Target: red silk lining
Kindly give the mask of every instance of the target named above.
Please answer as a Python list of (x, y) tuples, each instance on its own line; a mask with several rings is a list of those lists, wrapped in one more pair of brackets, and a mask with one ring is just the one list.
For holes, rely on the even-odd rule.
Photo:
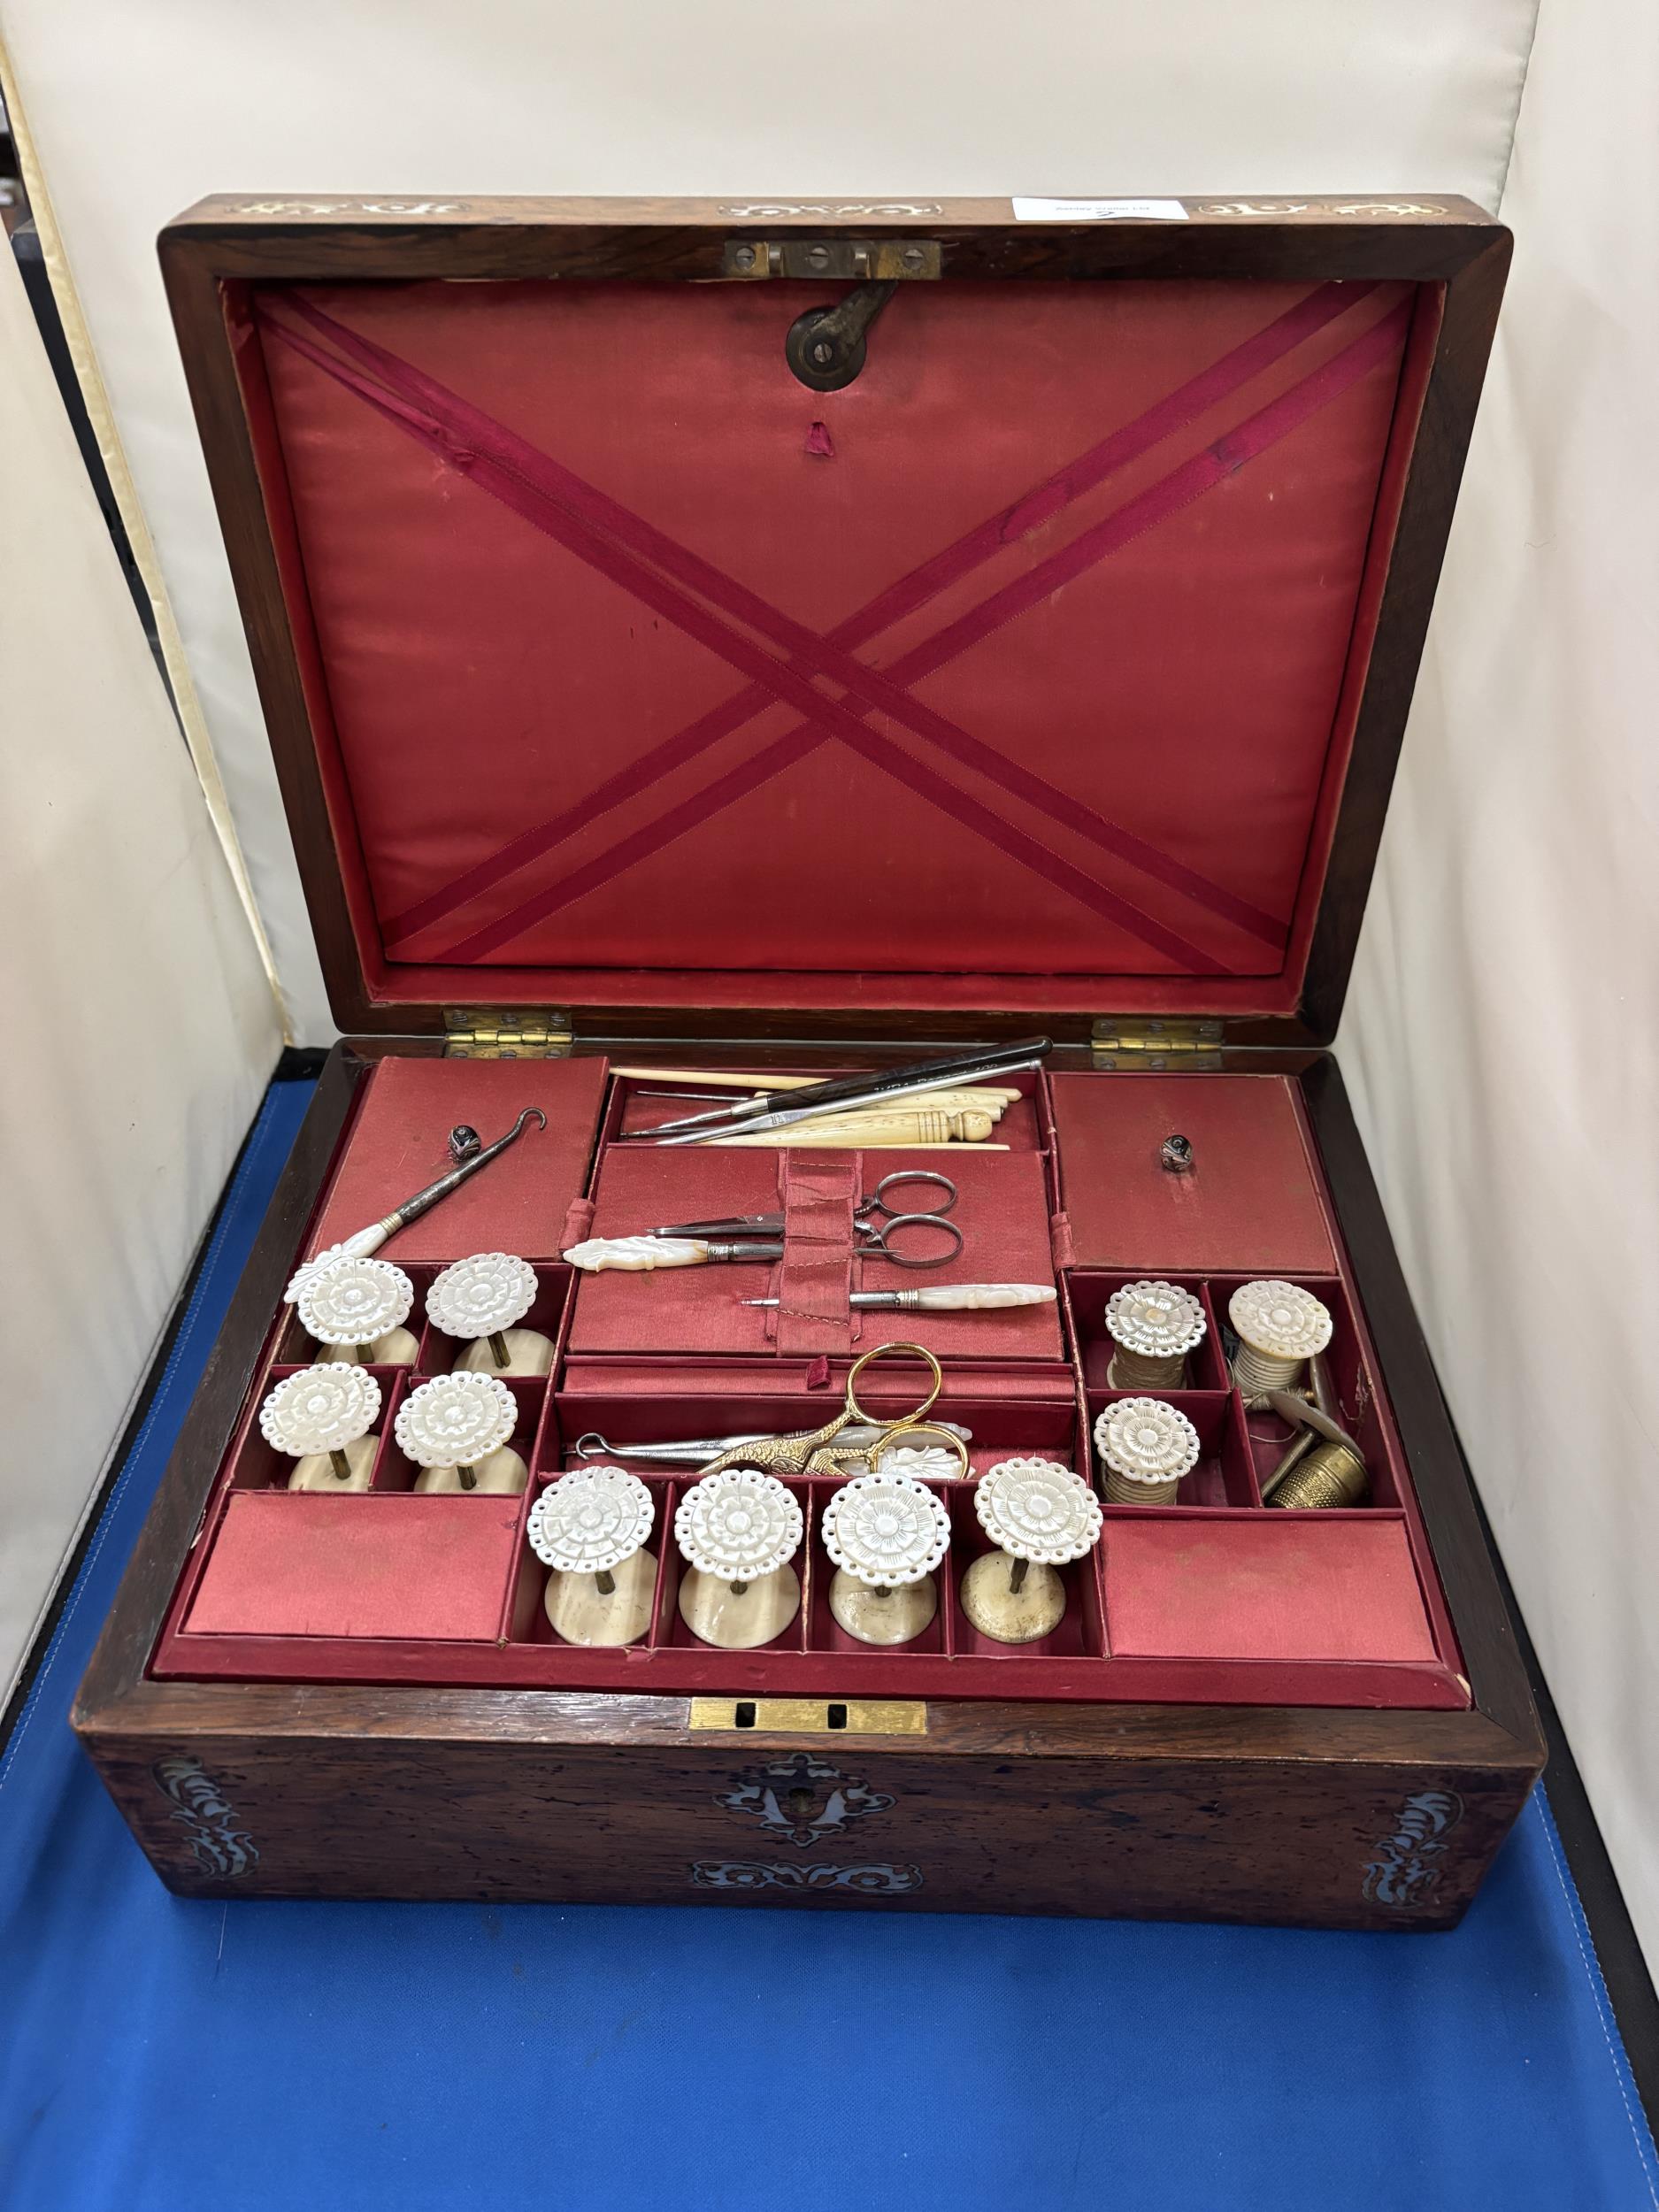
[[(1226, 897), (1169, 858), (1022, 772), (861, 664), (840, 656), (827, 667), (815, 649), (824, 643), (695, 558), (498, 426), (465, 411), (472, 446), (457, 442), (457, 400), (444, 395), (447, 419), (420, 411), (376, 387), (267, 315), (267, 330), (503, 503), (778, 696), (813, 718), (742, 773), (722, 780), (646, 832), (643, 849), (655, 850), (834, 733), (1017, 859), (1173, 961), (1202, 973), (1225, 974), (1228, 966), (1091, 879), (914, 760), (902, 760), (862, 732), (843, 703), (825, 699), (794, 666), (778, 663), (667, 580), (678, 573), (780, 640), (810, 675), (827, 675), (867, 695), (860, 711), (880, 710), (1036, 800), (1046, 811), (1115, 849), (1141, 847), (1138, 863), (1202, 885), (1208, 905)], [(551, 891), (438, 956), (463, 964), (502, 949), (533, 921), (619, 873), (637, 856), (632, 839)], [(627, 557), (628, 539), (647, 547), (669, 576)], [(953, 658), (980, 634), (969, 620), (941, 658)], [(1249, 925), (1282, 946), (1285, 926), (1253, 915)], [(1009, 618), (987, 601), (985, 631)], [(629, 791), (649, 787), (636, 776)]]
[[(872, 375), (835, 403), (833, 452), (802, 460), (805, 411), (758, 375), (755, 351), (790, 299), (602, 286), (332, 288), (369, 350), (400, 370), (397, 385), (314, 346), (305, 296), (280, 287), (257, 303), (268, 346), (248, 350), (250, 422), (276, 524), (293, 496), (288, 590), (313, 617), (335, 741), (329, 802), (371, 934), (430, 902), (470, 912), (453, 973), (364, 944), (374, 990), (465, 992), (460, 968), (488, 963), (518, 996), (539, 969), (575, 1002), (635, 991), (641, 959), (705, 973), (710, 1005), (810, 989), (813, 972), (885, 1005), (931, 983), (938, 1004), (1015, 1002), (1020, 982), (1071, 1003), (1077, 979), (1270, 1010), (1293, 995), (1315, 885), (1297, 887), (1311, 808), (1346, 759), (1339, 695), (1359, 579), (1385, 563), (1396, 503), (1375, 475), (1396, 404), (1409, 415), (1417, 385), (1382, 375), (1397, 321), (1365, 316), (1356, 359), (1343, 312), (1369, 294), (1403, 317), (1421, 296), (1410, 288), (1140, 284), (1025, 288), (969, 287), (910, 302)], [(995, 317), (1002, 388), (953, 415), (950, 344)], [(632, 374), (624, 342), (638, 305), (644, 329), (682, 330), (687, 373)], [(938, 598), (938, 637), (913, 619), (880, 671), (849, 660), (849, 646)], [(402, 376), (430, 383), (510, 442), (480, 463), (472, 419), (440, 421)], [(1213, 396), (1228, 363), (1261, 375), (1242, 440)], [(1116, 503), (1070, 545), (1056, 542), (1071, 502), (1114, 472)], [(561, 881), (511, 883), (547, 826)], [(703, 402), (716, 366), (732, 375), (730, 433)], [(1002, 551), (1003, 586), (977, 604), (963, 580)], [(1157, 460), (1184, 405), (1203, 442)], [(1125, 426), (1080, 454), (1091, 415)], [(731, 664), (743, 671), (735, 702), (713, 687)], [(489, 521), (506, 504), (531, 531)]]
[[(444, 459), (714, 650), (829, 729), (1009, 855), (1197, 973), (1227, 973), (1227, 968), (915, 761), (865, 736), (841, 703), (831, 702), (627, 555), (630, 545), (775, 639), (812, 675), (833, 677), (861, 701), (861, 712), (883, 711), (982, 772), (994, 772), (1028, 802), (1066, 821), (1212, 907), (1230, 902), (1215, 886), (1009, 762), (910, 695), (902, 685), (953, 657), (1257, 457), (1382, 360), (1402, 341), (1408, 311), (1403, 304), (1275, 402), (1012, 585), (995, 594), (895, 664), (896, 683), (854, 661), (482, 414), (298, 299), (296, 310), (334, 340), (416, 393), (427, 415), (366, 381), (284, 325), (265, 319), (274, 334)], [(557, 905), (570, 902), (825, 741), (810, 722), (588, 867), (445, 952), (458, 963), (488, 956)], [(1050, 503), (1040, 499), (1013, 511), (1020, 535), (1047, 517)], [(1253, 915), (1248, 926), (1283, 942), (1283, 926)]]
[[(1185, 426), (1375, 290), (1372, 283), (1329, 284), (1320, 288), (1165, 398), (872, 599), (868, 605), (827, 633), (824, 644), (849, 649), (895, 626), (1009, 545), (1036, 532), (1082, 495)], [(567, 816), (522, 833), (492, 858), (387, 921), (387, 941), (396, 945), (530, 863), (600, 813), (755, 716), (772, 695), (758, 683), (679, 733), (626, 775), (611, 780)], [(296, 296), (292, 307), (345, 350), (486, 441), (511, 441), (506, 456), (544, 457), (435, 381)], [(1125, 832), (1118, 832), (1125, 854), (1277, 946), (1283, 942), (1283, 925)], [(1029, 796), (1041, 782), (1002, 762)]]

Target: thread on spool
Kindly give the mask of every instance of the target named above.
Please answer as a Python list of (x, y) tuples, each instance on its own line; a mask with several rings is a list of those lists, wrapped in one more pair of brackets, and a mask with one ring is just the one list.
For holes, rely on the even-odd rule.
[(1345, 1446), (1326, 1440), (1317, 1445), (1272, 1491), (1265, 1502), (1273, 1509), (1319, 1510), (1353, 1507), (1363, 1502), (1369, 1492), (1369, 1475), (1363, 1460)]
[(1300, 1383), (1306, 1358), (1279, 1356), (1261, 1351), (1240, 1340), (1233, 1362), (1233, 1381), (1248, 1402), (1263, 1397), (1268, 1390), (1294, 1388)]
[(1181, 1386), (1185, 1379), (1186, 1356), (1182, 1354), (1163, 1356), (1136, 1353), (1119, 1344), (1115, 1348), (1108, 1370), (1109, 1388), (1138, 1391)]
[(1130, 1506), (1156, 1506), (1175, 1504), (1181, 1478), (1178, 1477), (1149, 1480), (1126, 1476), (1108, 1465), (1103, 1473), (1102, 1486), (1104, 1497), (1109, 1503)]
[(1148, 1279), (1124, 1285), (1109, 1299), (1103, 1317), (1114, 1348), (1108, 1379), (1110, 1387), (1136, 1391), (1179, 1387), (1185, 1379), (1187, 1357), (1206, 1333), (1207, 1317), (1199, 1298), (1163, 1279)]

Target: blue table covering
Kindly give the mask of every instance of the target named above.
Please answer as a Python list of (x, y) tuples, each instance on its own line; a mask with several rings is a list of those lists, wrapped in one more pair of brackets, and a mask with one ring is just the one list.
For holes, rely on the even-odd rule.
[(1659, 2206), (1659, 2170), (1546, 1801), (1536, 1793), (1470, 1916), (1454, 1935), (1394, 1937), (1063, 1921), (757, 1910), (182, 1902), (157, 1883), (65, 1729), (70, 1701), (310, 1092), (273, 1086), (233, 1184), (164, 1379), (118, 1480), (0, 1773), (0, 2202), (7, 2212), (343, 2212), (538, 2206), (557, 2212), (757, 2212), (843, 2203), (864, 2212), (1227, 2211), (1260, 2205), (1282, 2212), (1628, 2212)]

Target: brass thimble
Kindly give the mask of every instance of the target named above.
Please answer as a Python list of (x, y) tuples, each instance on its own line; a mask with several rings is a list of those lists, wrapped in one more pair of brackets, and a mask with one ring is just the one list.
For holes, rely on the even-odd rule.
[(1333, 1325), (1330, 1311), (1315, 1295), (1301, 1287), (1272, 1278), (1245, 1284), (1234, 1292), (1229, 1302), (1229, 1317), (1240, 1344), (1233, 1363), (1233, 1379), (1248, 1403), (1260, 1399), (1271, 1389), (1292, 1390), (1301, 1383), (1308, 1360), (1330, 1344)]
[(1202, 1305), (1195, 1296), (1162, 1279), (1146, 1279), (1125, 1285), (1112, 1294), (1105, 1310), (1106, 1327), (1115, 1347), (1108, 1372), (1108, 1385), (1113, 1388), (1141, 1391), (1180, 1386), (1185, 1379), (1187, 1355), (1201, 1342), (1207, 1326)]
[(1369, 1491), (1369, 1476), (1363, 1461), (1346, 1445), (1324, 1440), (1309, 1451), (1263, 1501), (1270, 1509), (1322, 1509), (1353, 1507), (1363, 1503)]
[(1093, 1433), (1102, 1463), (1103, 1494), (1109, 1502), (1123, 1505), (1169, 1505), (1176, 1502), (1180, 1481), (1198, 1460), (1201, 1441), (1192, 1423), (1179, 1409), (1151, 1397), (1133, 1397), (1109, 1406), (1096, 1419)]

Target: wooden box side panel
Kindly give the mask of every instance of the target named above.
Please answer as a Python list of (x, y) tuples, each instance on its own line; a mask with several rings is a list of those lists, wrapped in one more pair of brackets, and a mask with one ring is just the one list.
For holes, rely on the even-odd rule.
[(88, 1745), (113, 1797), (165, 1883), (186, 1895), (884, 1906), (911, 1909), (1176, 1918), (1378, 1929), (1444, 1929), (1460, 1917), (1530, 1788), (1531, 1772), (1476, 1761), (1255, 1759), (972, 1755), (879, 1749), (856, 1740), (571, 1744), (207, 1735), (177, 1740), (98, 1731)]

